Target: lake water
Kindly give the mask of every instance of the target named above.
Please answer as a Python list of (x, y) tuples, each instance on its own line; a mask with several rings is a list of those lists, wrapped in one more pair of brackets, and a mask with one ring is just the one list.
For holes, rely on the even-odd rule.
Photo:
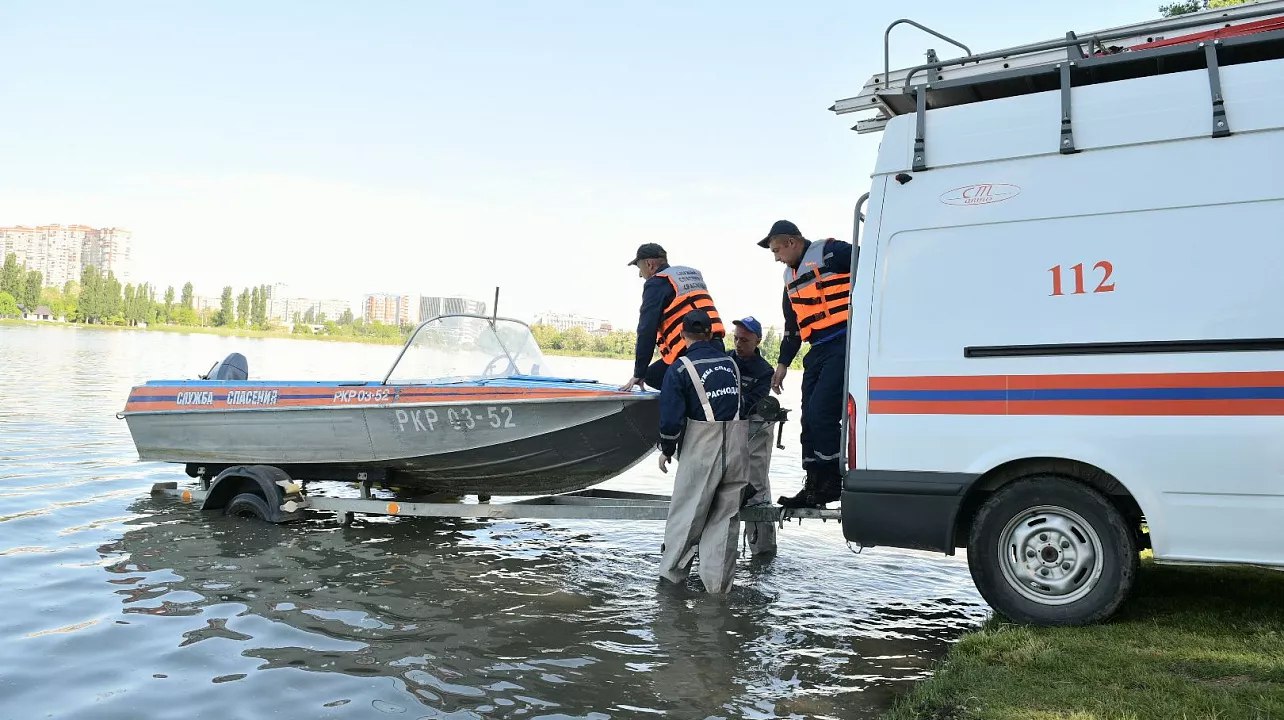
[[(125, 423), (115, 418), (132, 386), (148, 379), (193, 378), (232, 350), (247, 355), (252, 379), (381, 379), (398, 347), (57, 327), (0, 327), (0, 718), (697, 718), (873, 718), (945, 652), (953, 639), (988, 616), (961, 557), (878, 548), (852, 554), (835, 522), (806, 521), (780, 530), (779, 555), (768, 563), (741, 558), (733, 592), (726, 598), (657, 589), (656, 572), (663, 522), (477, 521), (366, 517), (349, 528), (318, 512), (302, 523), (275, 527), (198, 512), (194, 507), (148, 495), (154, 481), (190, 482), (178, 465), (139, 462)], [(801, 484), (797, 421), (791, 421), (773, 460), (773, 494), (793, 494)], [(620, 384), (631, 374), (627, 361), (549, 358), (556, 371)], [(652, 457), (600, 487), (668, 494), (673, 476), (659, 473)], [(797, 409), (800, 370), (790, 374), (783, 405)]]

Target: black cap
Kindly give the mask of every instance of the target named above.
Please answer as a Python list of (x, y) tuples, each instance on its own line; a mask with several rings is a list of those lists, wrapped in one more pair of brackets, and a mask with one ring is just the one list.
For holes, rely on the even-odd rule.
[(661, 245), (654, 243), (645, 243), (637, 248), (636, 257), (627, 265), (636, 265), (640, 260), (651, 259), (666, 258), (667, 254)]
[(688, 333), (697, 334), (712, 333), (712, 319), (706, 311), (702, 310), (694, 310), (683, 316), (683, 331)]
[(787, 235), (801, 237), (803, 236), (795, 224), (786, 220), (778, 220), (772, 226), (767, 236), (758, 242), (759, 246), (765, 248), (769, 246), (769, 242), (771, 237), (779, 235)]

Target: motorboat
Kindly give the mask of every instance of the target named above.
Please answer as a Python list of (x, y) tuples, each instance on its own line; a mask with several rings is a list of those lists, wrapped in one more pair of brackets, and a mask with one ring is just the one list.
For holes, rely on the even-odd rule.
[(184, 463), (189, 476), (209, 478), (232, 465), (274, 465), (298, 480), (369, 480), (416, 491), (505, 496), (538, 495), (581, 490), (615, 477), (649, 455), (658, 440), (658, 392), (626, 391), (592, 380), (561, 376), (552, 372), (529, 327), (519, 319), (453, 314), (435, 317), (416, 326), (382, 381), (250, 381), (246, 358), (235, 352), (195, 380), (153, 380), (132, 388), (123, 412), (140, 460)]

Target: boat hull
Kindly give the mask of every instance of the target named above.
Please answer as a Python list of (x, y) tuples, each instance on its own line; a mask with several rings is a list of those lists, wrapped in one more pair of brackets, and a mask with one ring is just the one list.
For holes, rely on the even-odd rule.
[[(354, 479), (355, 472), (367, 471), (393, 485), (417, 490), (463, 494), (533, 495), (575, 491), (606, 481), (637, 463), (654, 448), (658, 432), (658, 401), (652, 393), (622, 393), (601, 389), (563, 388), (561, 392), (508, 387), (472, 388), (414, 388), (285, 386), (272, 387), (244, 384), (194, 392), (191, 388), (136, 388), (133, 411), (124, 414), (141, 459), (204, 466), (208, 474), (231, 464), (264, 464), (280, 467), (295, 477), (311, 479)], [(194, 399), (211, 401), (192, 410), (161, 404)], [(263, 405), (228, 407), (229, 399), (265, 401)]]

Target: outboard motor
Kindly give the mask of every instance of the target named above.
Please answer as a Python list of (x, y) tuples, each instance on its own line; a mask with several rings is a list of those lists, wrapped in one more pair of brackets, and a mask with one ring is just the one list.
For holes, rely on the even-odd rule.
[(767, 394), (752, 408), (750, 412), (757, 415), (767, 422), (779, 422), (776, 447), (783, 450), (783, 431), (785, 423), (791, 410), (782, 407), (777, 399)]
[(233, 352), (220, 362), (215, 363), (207, 374), (200, 376), (200, 379), (211, 380), (242, 381), (248, 379), (248, 364), (246, 359), (242, 354)]

